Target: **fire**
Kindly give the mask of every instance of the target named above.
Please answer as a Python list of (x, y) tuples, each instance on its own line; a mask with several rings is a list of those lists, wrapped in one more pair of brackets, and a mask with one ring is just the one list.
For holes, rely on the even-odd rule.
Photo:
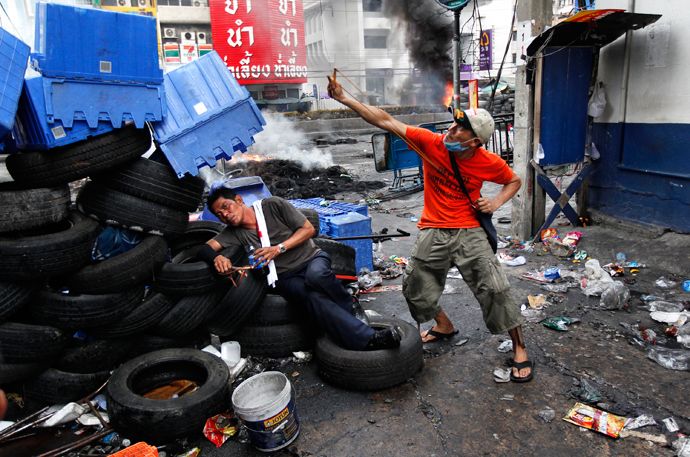
[(446, 106), (450, 106), (452, 103), (454, 91), (452, 82), (448, 82), (445, 88), (445, 95), (443, 99), (443, 105)]
[(240, 161), (253, 161), (260, 162), (266, 160), (270, 160), (274, 159), (271, 157), (267, 157), (261, 156), (257, 154), (248, 154), (244, 153), (246, 154), (236, 154), (233, 156), (233, 160)]

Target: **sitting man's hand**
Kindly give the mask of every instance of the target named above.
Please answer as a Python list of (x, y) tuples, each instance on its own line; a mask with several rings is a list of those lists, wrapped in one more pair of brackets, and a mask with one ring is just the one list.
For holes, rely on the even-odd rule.
[(214, 265), (219, 274), (226, 275), (234, 273), (235, 269), (233, 266), (231, 261), (226, 257), (222, 255), (218, 255), (214, 260)]
[(280, 255), (280, 248), (277, 246), (272, 246), (268, 247), (264, 247), (257, 249), (254, 253), (254, 262), (255, 262), (253, 266), (257, 268), (268, 265), (269, 262), (273, 260)]

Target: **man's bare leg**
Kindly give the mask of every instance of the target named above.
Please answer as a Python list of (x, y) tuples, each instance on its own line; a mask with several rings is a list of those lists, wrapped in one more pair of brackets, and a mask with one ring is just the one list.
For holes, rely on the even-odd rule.
[[(526, 347), (522, 333), (521, 325), (513, 329), (509, 330), (509, 334), (513, 343), (514, 359), (516, 363), (524, 362), (528, 360), (527, 356)], [(527, 367), (520, 369), (519, 371), (513, 367), (513, 376), (520, 378), (527, 377), (531, 372), (531, 368)]]
[[(434, 317), (436, 324), (431, 330), (441, 333), (449, 334), (455, 331), (454, 327), (452, 323), (443, 310), (438, 315)], [(423, 342), (432, 341), (436, 338), (431, 335), (427, 335), (426, 332), (422, 332), (422, 338)]]

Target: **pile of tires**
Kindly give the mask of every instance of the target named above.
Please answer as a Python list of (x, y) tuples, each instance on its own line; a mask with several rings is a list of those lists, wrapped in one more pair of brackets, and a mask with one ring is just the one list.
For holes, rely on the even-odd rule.
[[(151, 146), (150, 130), (127, 126), (90, 139), (42, 152), (28, 151), (9, 155), (5, 164), (15, 182), (0, 183), (0, 347), (3, 359), (0, 369), (0, 386), (47, 403), (61, 403), (78, 400), (92, 393), (109, 378), (111, 370), (144, 350), (205, 344), (205, 332), (192, 333), (207, 315), (199, 310), (191, 317), (186, 314), (192, 307), (210, 312), (230, 287), (223, 283), (210, 292), (191, 298), (157, 292), (153, 287), (156, 277), (168, 262), (170, 244), (179, 243), (187, 228), (189, 213), (199, 206), (204, 187), (201, 178), (179, 178), (161, 155), (146, 159), (141, 157)], [(124, 228), (143, 233), (141, 241), (128, 252), (93, 263), (92, 252), (96, 239), (107, 225)], [(85, 178), (90, 178), (76, 199), (76, 209), (72, 203), (70, 185)], [(178, 319), (186, 324), (179, 329)]]

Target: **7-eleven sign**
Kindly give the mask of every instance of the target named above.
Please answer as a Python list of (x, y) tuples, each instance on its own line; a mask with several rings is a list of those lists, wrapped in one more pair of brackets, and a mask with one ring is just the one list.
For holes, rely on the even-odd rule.
[(197, 44), (180, 44), (180, 53), (181, 63), (187, 63), (197, 59), (199, 57), (198, 55)]
[(165, 43), (164, 46), (165, 63), (175, 63), (180, 64), (180, 50), (177, 43)]

